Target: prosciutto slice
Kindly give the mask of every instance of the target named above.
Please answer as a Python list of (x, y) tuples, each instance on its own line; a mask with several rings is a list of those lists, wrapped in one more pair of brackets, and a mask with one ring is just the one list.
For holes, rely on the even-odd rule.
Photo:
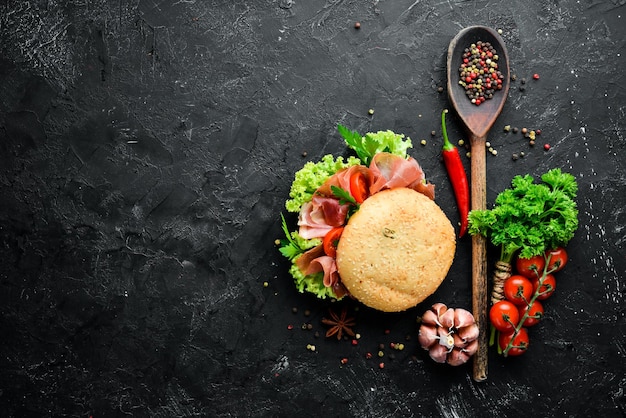
[(370, 193), (373, 194), (385, 189), (404, 187), (410, 188), (424, 194), (434, 200), (434, 185), (425, 183), (425, 177), (423, 171), (415, 159), (411, 157), (406, 159), (396, 155), (388, 153), (378, 153), (373, 158), (369, 168), (373, 178), (370, 187)]
[(310, 202), (305, 203), (300, 211), (298, 223), (300, 236), (306, 239), (317, 238), (322, 238), (334, 227), (344, 225), (349, 207), (348, 204), (340, 204), (338, 199), (315, 195)]
[(304, 273), (305, 275), (309, 275), (317, 273), (323, 271), (324, 273), (323, 282), (326, 287), (332, 287), (339, 282), (339, 274), (338, 272), (335, 258), (328, 256), (324, 255), (317, 258), (313, 259)]
[(296, 259), (295, 263), (300, 270), (305, 273), (309, 266), (312, 261), (317, 258), (324, 255), (323, 247), (321, 244), (312, 248), (305, 252), (299, 257)]

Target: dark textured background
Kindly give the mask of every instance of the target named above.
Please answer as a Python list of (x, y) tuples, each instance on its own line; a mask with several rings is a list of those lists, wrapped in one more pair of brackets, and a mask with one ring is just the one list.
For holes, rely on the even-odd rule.
[[(412, 417), (522, 416), (624, 416), (626, 404), (624, 291), (626, 282), (625, 45), (625, 0), (471, 1), (311, 1), (3, 0), (0, 6), (0, 404), (1, 416), (294, 416), (298, 416)], [(575, 175), (579, 183), (580, 228), (569, 246), (570, 263), (558, 276), (557, 293), (546, 304), (546, 319), (531, 331), (531, 349), (521, 358), (504, 360), (491, 352), (487, 382), (474, 383), (469, 366), (455, 368), (434, 364), (417, 345), (416, 317), (437, 300), (456, 307), (470, 308), (470, 239), (460, 239), (454, 265), (438, 292), (416, 308), (400, 314), (384, 314), (346, 303), (358, 320), (359, 345), (324, 338), (321, 321), (330, 305), (296, 293), (274, 240), (281, 237), (279, 219), (295, 170), (327, 153), (349, 154), (335, 129), (338, 122), (362, 132), (391, 129), (413, 138), (412, 152), (437, 188), (437, 201), (456, 225), (456, 206), (440, 156), (439, 112), (449, 105), (443, 86), (447, 45), (459, 30), (476, 23), (502, 30), (517, 79), (489, 139), (499, 155), (487, 155), (489, 204), (517, 173), (539, 175), (556, 166)], [(503, 133), (503, 125), (543, 130), (534, 149), (520, 134)], [(464, 136), (460, 122), (451, 116), (448, 127), (454, 141)], [(403, 351), (388, 348), (393, 341), (406, 344)], [(514, 162), (510, 155), (524, 151), (525, 157)], [(385, 344), (383, 359), (377, 357), (379, 344)], [(522, 93), (520, 78), (529, 79)]]

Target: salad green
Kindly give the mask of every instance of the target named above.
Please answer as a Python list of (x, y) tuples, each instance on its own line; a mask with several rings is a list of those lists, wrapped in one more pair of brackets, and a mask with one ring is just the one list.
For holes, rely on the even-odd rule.
[(362, 137), (358, 132), (350, 130), (342, 125), (338, 125), (338, 130), (344, 139), (347, 145), (355, 151), (357, 155), (364, 165), (369, 166), (374, 155), (381, 152), (386, 152), (400, 156), (404, 158), (408, 158), (407, 150), (412, 147), (411, 139), (401, 134), (397, 134), (389, 130), (383, 131), (379, 131), (375, 133), (367, 133)]
[(350, 156), (346, 161), (340, 156), (335, 159), (331, 154), (326, 154), (319, 162), (315, 163), (310, 161), (305, 164), (302, 169), (296, 172), (294, 181), (292, 183), (289, 195), (291, 199), (287, 200), (285, 205), (288, 212), (299, 212), (303, 204), (311, 200), (314, 192), (330, 177), (338, 171), (353, 165), (361, 164), (360, 159)]

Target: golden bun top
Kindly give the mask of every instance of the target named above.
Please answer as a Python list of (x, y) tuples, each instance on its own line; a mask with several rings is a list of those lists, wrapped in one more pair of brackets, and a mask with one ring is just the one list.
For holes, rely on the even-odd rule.
[(452, 263), (456, 248), (456, 238), (454, 229), (449, 219), (434, 201), (422, 194), (407, 188), (397, 188), (379, 192), (366, 199), (355, 214), (351, 216), (338, 243), (336, 262), (342, 282), (354, 297), (367, 306), (384, 312), (399, 312), (413, 307), (435, 292), (446, 276)]

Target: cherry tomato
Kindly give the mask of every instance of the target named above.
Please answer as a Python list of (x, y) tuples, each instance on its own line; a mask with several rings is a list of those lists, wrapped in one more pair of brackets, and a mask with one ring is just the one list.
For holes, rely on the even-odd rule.
[(323, 249), (326, 255), (332, 257), (336, 257), (336, 252), (337, 244), (342, 233), (344, 228), (342, 227), (336, 227), (327, 232), (323, 239)]
[(566, 250), (562, 247), (558, 247), (558, 248), (546, 251), (545, 255), (546, 259), (550, 256), (550, 260), (548, 266), (547, 271), (554, 273), (559, 271), (563, 269), (567, 263), (568, 257)]
[(355, 171), (350, 177), (350, 193), (354, 198), (357, 203), (361, 203), (368, 197), (369, 193), (369, 187), (368, 182), (366, 177), (363, 173), (359, 171)]
[(490, 310), (489, 313), (490, 320), (493, 326), (499, 331), (505, 333), (512, 332), (519, 322), (519, 312), (517, 307), (511, 302), (506, 300), (502, 300), (493, 305)]
[[(517, 333), (512, 332), (508, 333), (500, 333), (498, 338), (498, 342), (499, 346), (502, 351), (504, 356), (518, 356), (524, 353), (527, 349), (529, 345), (529, 338), (527, 330), (528, 329), (521, 327)], [(509, 344), (512, 339), (511, 347), (506, 351)]]
[(504, 294), (507, 300), (518, 306), (527, 305), (531, 298), (534, 290), (532, 282), (526, 277), (519, 275), (512, 275), (504, 281)]
[(556, 281), (555, 276), (551, 274), (547, 274), (543, 280), (541, 288), (538, 291), (539, 283), (539, 278), (533, 282), (533, 287), (535, 292), (539, 291), (540, 295), (536, 298), (540, 300), (545, 300), (549, 298), (554, 292), (556, 288)]
[(530, 306), (528, 305), (520, 306), (519, 309), (520, 320), (528, 311), (528, 315), (524, 321), (523, 324), (524, 327), (530, 327), (536, 325), (542, 319), (544, 314), (544, 310), (543, 306), (540, 301), (536, 300)]
[(517, 273), (527, 278), (531, 279), (535, 279), (541, 276), (543, 272), (545, 265), (545, 259), (543, 255), (539, 255), (527, 259), (518, 257), (516, 261), (516, 267)]

